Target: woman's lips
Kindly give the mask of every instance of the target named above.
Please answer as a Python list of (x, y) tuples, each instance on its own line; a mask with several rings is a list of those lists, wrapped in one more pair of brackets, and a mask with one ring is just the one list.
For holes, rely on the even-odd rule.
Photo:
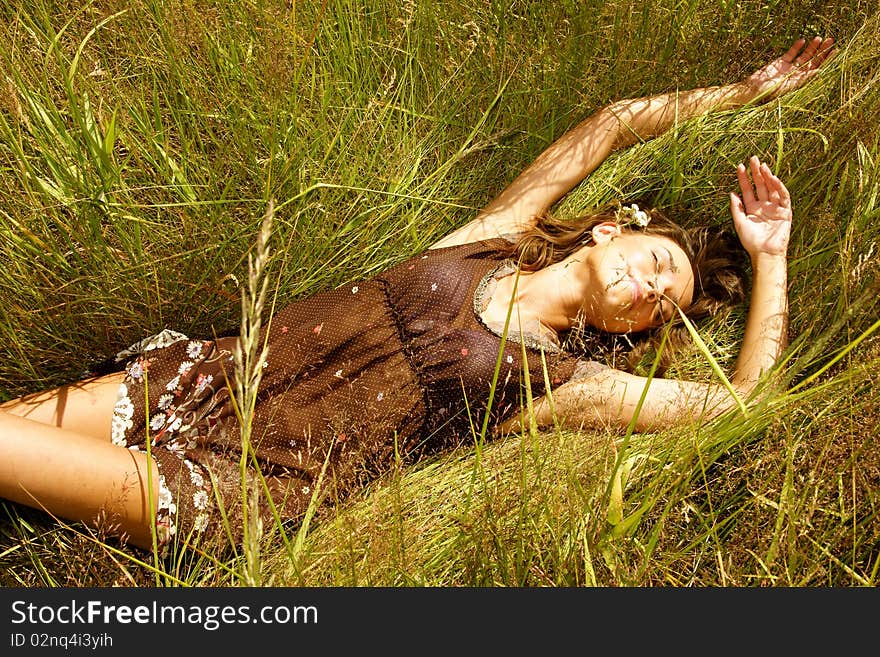
[(632, 297), (632, 305), (636, 306), (643, 296), (641, 287), (634, 277), (630, 276), (631, 287)]

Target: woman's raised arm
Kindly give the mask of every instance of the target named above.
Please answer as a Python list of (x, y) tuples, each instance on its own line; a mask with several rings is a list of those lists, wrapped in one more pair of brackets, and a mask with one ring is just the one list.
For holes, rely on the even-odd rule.
[(599, 166), (614, 150), (659, 136), (674, 124), (711, 111), (736, 108), (753, 101), (765, 101), (799, 87), (812, 77), (832, 53), (833, 39), (816, 37), (808, 43), (803, 39), (797, 40), (785, 54), (744, 79), (734, 84), (701, 88), (615, 102), (601, 109), (564, 134), (551, 145), (469, 223), (438, 241), (433, 247), (452, 246), (524, 231), (531, 227), (537, 219)]
[[(730, 383), (742, 401), (751, 393), (763, 375), (773, 367), (787, 344), (788, 316), (787, 278), (787, 253), (792, 217), (790, 195), (783, 183), (755, 156), (749, 162), (750, 178), (745, 166), (740, 164), (736, 170), (742, 196), (731, 192), (730, 209), (736, 231), (752, 262), (753, 278), (749, 311), (743, 340)], [(596, 364), (593, 371), (554, 390), (551, 396), (539, 399), (535, 405), (535, 417), (539, 425), (551, 425), (556, 421), (579, 428), (592, 426), (625, 428), (634, 420), (634, 428), (639, 431), (657, 429), (680, 423), (710, 419), (738, 405), (724, 385), (658, 378), (648, 379)], [(518, 418), (503, 428), (511, 429), (519, 426)], [(641, 408), (639, 403), (647, 386)]]

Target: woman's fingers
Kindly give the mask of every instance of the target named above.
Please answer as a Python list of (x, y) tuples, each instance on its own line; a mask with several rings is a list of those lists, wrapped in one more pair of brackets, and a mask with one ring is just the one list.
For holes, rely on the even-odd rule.
[(745, 214), (742, 200), (740, 198), (736, 193), (730, 191), (730, 210), (735, 219), (742, 217)]
[[(835, 41), (832, 37), (824, 38), (815, 36), (807, 45), (801, 53), (794, 58), (793, 63), (800, 68), (812, 73), (818, 69), (836, 53), (833, 47)], [(791, 50), (786, 55), (787, 58)]]
[(805, 43), (805, 39), (801, 38), (796, 40), (786, 53), (782, 57), (783, 61), (790, 63), (794, 63), (798, 55), (803, 47)]
[(745, 167), (741, 162), (737, 167), (737, 176), (742, 195), (742, 199), (747, 207), (757, 201), (752, 185)]
[(774, 191), (773, 193), (778, 197), (778, 204), (786, 208), (790, 207), (791, 203), (790, 195), (787, 189), (780, 179), (774, 175), (772, 177), (772, 187)]
[[(748, 170), (743, 163), (737, 164), (737, 177), (742, 193), (742, 199), (737, 198), (739, 205), (748, 213), (757, 213), (760, 204), (769, 204), (789, 209), (791, 205), (790, 193), (780, 179), (775, 175), (767, 164), (763, 162), (756, 156), (752, 156), (749, 160)], [(733, 212), (733, 199), (731, 208)], [(732, 193), (732, 197), (736, 195)]]
[(812, 68), (818, 68), (827, 61), (831, 59), (836, 54), (836, 50), (833, 49), (834, 39), (829, 37), (823, 40), (818, 50), (811, 63)]
[(822, 37), (816, 36), (808, 43), (806, 47), (795, 59), (795, 63), (800, 66), (806, 64), (813, 58), (822, 42)]
[(765, 181), (764, 172), (767, 167), (762, 163), (760, 161), (757, 156), (752, 156), (750, 159), (750, 168), (756, 192), (757, 200), (762, 201), (767, 200), (767, 189)]
[(772, 171), (766, 163), (761, 163), (762, 179), (767, 192), (767, 200), (782, 207), (790, 208), (790, 196), (788, 190), (782, 182)]
[(802, 38), (795, 41), (786, 53), (782, 57), (782, 61), (791, 64), (801, 71), (795, 75), (801, 83), (813, 75), (822, 65), (837, 53), (833, 48), (835, 41), (832, 37), (824, 38), (817, 36), (808, 41)]

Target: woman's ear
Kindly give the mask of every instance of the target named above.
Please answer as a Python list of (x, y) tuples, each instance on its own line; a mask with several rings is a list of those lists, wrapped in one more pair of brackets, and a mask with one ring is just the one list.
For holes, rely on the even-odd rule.
[(611, 221), (605, 221), (593, 227), (591, 231), (594, 243), (597, 244), (606, 243), (621, 233), (619, 225)]

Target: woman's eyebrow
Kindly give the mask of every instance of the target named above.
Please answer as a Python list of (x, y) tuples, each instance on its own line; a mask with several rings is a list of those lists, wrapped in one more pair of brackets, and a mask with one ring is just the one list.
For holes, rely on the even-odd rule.
[(679, 273), (679, 269), (674, 260), (670, 250), (666, 247), (663, 247), (669, 259), (670, 265), (670, 270), (675, 274)]

